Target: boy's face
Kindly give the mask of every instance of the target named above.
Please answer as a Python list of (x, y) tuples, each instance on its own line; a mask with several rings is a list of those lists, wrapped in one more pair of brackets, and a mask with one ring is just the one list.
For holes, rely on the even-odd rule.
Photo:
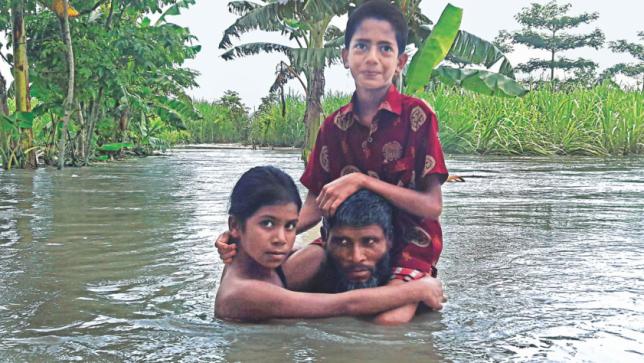
[(345, 67), (350, 70), (355, 81), (357, 90), (378, 90), (391, 87), (393, 76), (402, 70), (407, 60), (407, 55), (404, 53), (399, 56), (395, 30), (388, 21), (367, 18), (359, 25), (350, 42), (348, 49), (343, 49), (342, 54)]

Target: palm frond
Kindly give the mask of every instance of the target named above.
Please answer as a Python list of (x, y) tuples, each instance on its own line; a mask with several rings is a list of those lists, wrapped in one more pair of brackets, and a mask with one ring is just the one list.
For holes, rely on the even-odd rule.
[(219, 49), (225, 49), (232, 46), (232, 37), (239, 38), (241, 34), (252, 30), (275, 31), (283, 31), (284, 28), (281, 19), (289, 18), (293, 18), (295, 14), (292, 6), (284, 6), (274, 2), (261, 6), (257, 6), (240, 17), (229, 27), (224, 32), (224, 34), (219, 44)]
[(258, 54), (262, 52), (267, 53), (282, 53), (287, 55), (291, 55), (292, 48), (284, 45), (275, 43), (259, 42), (253, 43), (248, 43), (237, 46), (234, 47), (222, 54), (221, 57), (226, 60), (231, 60), (236, 58), (241, 57)]

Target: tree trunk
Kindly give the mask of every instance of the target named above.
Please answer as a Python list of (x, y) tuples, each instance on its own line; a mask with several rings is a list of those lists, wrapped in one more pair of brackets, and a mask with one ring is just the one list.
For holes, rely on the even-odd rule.
[(302, 160), (306, 163), (314, 145), (316, 140), (317, 133), (321, 124), (322, 108), (321, 103), (321, 99), (324, 93), (325, 81), (324, 68), (312, 70), (309, 78), (307, 84), (306, 109), (304, 117), (304, 121), (306, 126), (306, 138), (302, 153)]
[(86, 147), (85, 149), (86, 144), (85, 140), (87, 124), (86, 124), (83, 112), (83, 108), (81, 106), (80, 102), (77, 101), (77, 106), (76, 104), (78, 115), (78, 119), (80, 127), (80, 131), (78, 132), (77, 139), (77, 149), (79, 152), (78, 159), (84, 162), (86, 153)]
[(97, 98), (93, 101), (90, 107), (89, 116), (87, 122), (88, 128), (87, 126), (86, 142), (85, 153), (86, 151), (84, 163), (86, 165), (90, 164), (89, 163), (89, 158), (92, 154), (92, 149), (91, 149), (93, 138), (94, 130), (99, 118), (99, 110), (103, 95), (104, 90), (102, 86), (99, 90)]
[(74, 79), (75, 69), (73, 49), (72, 45), (69, 25), (68, 6), (68, 0), (64, 0), (64, 15), (61, 20), (63, 33), (62, 35), (66, 48), (69, 77), (68, 75), (68, 89), (67, 96), (64, 103), (63, 129), (60, 136), (59, 143), (59, 152), (58, 169), (61, 170), (64, 168), (65, 156), (65, 141), (67, 134), (68, 124), (73, 110), (74, 88)]
[(8, 102), (7, 83), (5, 78), (0, 73), (0, 111), (3, 115), (8, 116), (9, 114)]
[[(27, 40), (24, 21), (24, 5), (23, 1), (16, 1), (12, 8), (12, 31), (13, 35), (14, 67), (13, 71), (14, 77), (14, 85), (16, 96), (16, 111), (22, 113), (31, 112), (29, 89), (27, 49)], [(36, 152), (33, 146), (33, 130), (30, 128), (21, 129), (20, 146), (22, 152), (27, 151), (26, 156), (26, 160), (21, 161), (22, 167), (33, 168), (37, 168)]]
[(120, 114), (118, 124), (119, 122), (119, 128), (118, 141), (121, 142), (125, 141), (126, 137), (126, 132), (128, 127), (129, 121), (129, 112), (130, 114), (129, 108), (126, 108), (122, 110)]
[[(551, 82), (554, 81), (555, 60), (555, 59), (555, 48), (551, 49), (551, 80), (550, 80)], [(555, 33), (553, 30), (552, 37), (552, 41), (554, 45), (555, 36)]]

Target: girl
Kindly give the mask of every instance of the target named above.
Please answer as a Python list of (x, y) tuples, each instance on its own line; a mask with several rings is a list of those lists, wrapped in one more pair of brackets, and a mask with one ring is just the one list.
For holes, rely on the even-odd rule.
[(281, 267), (291, 250), (295, 240), (298, 216), (302, 203), (293, 180), (279, 169), (269, 166), (255, 167), (244, 173), (233, 189), (230, 201), (229, 218), (229, 231), (232, 238), (238, 245), (238, 255), (226, 269), (217, 293), (215, 305), (215, 315), (220, 318), (241, 321), (255, 321), (276, 318), (317, 318), (344, 315), (358, 315), (373, 314), (407, 304), (421, 302), (440, 307), (442, 292), (439, 281), (432, 278), (425, 278), (406, 284), (356, 290), (337, 294), (320, 294), (296, 292), (287, 290), (288, 285)]

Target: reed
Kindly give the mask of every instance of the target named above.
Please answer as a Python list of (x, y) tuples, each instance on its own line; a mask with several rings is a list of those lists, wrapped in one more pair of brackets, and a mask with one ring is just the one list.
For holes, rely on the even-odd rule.
[[(644, 94), (637, 92), (627, 91), (608, 85), (600, 85), (589, 89), (583, 87), (559, 90), (546, 86), (532, 91), (522, 98), (503, 98), (480, 95), (455, 88), (440, 85), (430, 91), (421, 95), (432, 107), (438, 116), (442, 146), (445, 152), (471, 154), (535, 155), (569, 155), (620, 156), (644, 153)], [(302, 96), (290, 95), (286, 97), (286, 114), (282, 115), (281, 101), (274, 99), (266, 103), (246, 121), (234, 120), (221, 105), (202, 102), (196, 104), (204, 119), (187, 125), (191, 135), (190, 142), (237, 142), (265, 146), (284, 146), (301, 147), (304, 139), (304, 126), (302, 121), (305, 109), (305, 100)], [(323, 113), (327, 116), (349, 101), (350, 93), (328, 93), (323, 99)], [(245, 136), (239, 130), (245, 127), (248, 131)]]
[(591, 89), (577, 88), (566, 91), (557, 91), (547, 87), (536, 90), (521, 98), (501, 98), (479, 95), (452, 88), (440, 86), (431, 92), (422, 95), (434, 108), (440, 123), (442, 144), (445, 151), (456, 153), (549, 155), (620, 155), (641, 154), (644, 150), (644, 97), (641, 93), (624, 91), (606, 84)]

